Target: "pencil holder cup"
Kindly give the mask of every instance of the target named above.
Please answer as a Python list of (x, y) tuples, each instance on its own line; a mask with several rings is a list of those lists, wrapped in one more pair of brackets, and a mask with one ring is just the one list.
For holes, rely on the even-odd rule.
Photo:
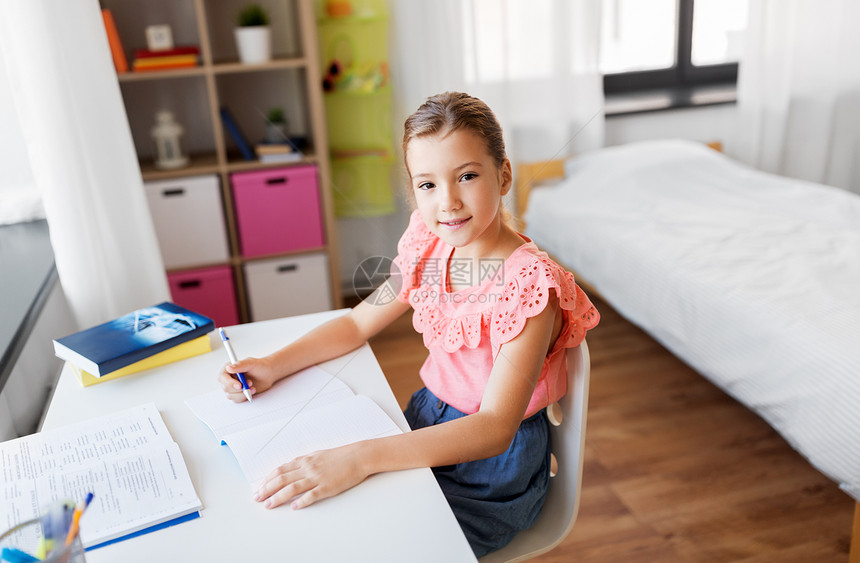
[(19, 524), (0, 535), (0, 561), (34, 561), (36, 556), (44, 563), (85, 563), (84, 549), (80, 540), (80, 536), (76, 535), (72, 542), (66, 547), (64, 539), (56, 540), (57, 546), (45, 553), (40, 553), (40, 549), (44, 552), (46, 548), (43, 542), (44, 535), (40, 519), (32, 519)]

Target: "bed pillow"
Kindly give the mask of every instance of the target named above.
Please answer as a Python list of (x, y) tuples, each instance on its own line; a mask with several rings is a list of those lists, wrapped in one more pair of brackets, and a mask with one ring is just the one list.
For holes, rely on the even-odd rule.
[(707, 161), (718, 161), (722, 158), (721, 154), (698, 142), (680, 139), (644, 141), (595, 149), (567, 159), (564, 163), (565, 177), (570, 177), (586, 168), (598, 167), (607, 170), (603, 165), (607, 166), (609, 170), (617, 170), (618, 174), (643, 166), (659, 166), (703, 159)]

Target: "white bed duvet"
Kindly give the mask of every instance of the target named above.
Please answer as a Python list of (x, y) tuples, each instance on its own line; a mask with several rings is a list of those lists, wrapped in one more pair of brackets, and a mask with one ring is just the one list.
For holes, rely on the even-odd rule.
[(679, 357), (767, 421), (801, 454), (854, 498), (860, 500), (860, 197), (847, 191), (753, 171), (700, 144), (684, 141), (654, 141), (592, 151), (566, 163), (567, 178), (556, 186), (533, 190), (525, 218), (529, 237), (593, 285), (621, 314), (644, 329)]

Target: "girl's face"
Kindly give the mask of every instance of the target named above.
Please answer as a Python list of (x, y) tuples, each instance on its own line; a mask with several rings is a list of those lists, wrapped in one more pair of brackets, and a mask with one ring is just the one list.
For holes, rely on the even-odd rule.
[(452, 133), (444, 132), (436, 135), (413, 138), (407, 145), (406, 159), (418, 210), (427, 227), (444, 241), (455, 247), (463, 247), (472, 243), (487, 244), (485, 250), (492, 248), (493, 237), (498, 235), (501, 218), (500, 212), (501, 198), (511, 189), (512, 177), (510, 163), (506, 160), (502, 167), (498, 167), (490, 155), (482, 138), (465, 128)]

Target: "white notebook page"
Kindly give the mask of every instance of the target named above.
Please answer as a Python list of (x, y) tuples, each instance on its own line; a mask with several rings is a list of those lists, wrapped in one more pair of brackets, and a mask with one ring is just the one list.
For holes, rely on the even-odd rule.
[(385, 412), (367, 396), (354, 395), (347, 399), (302, 412), (292, 419), (274, 421), (225, 436), (224, 439), (234, 453), (247, 480), (254, 486), (278, 465), (315, 451), (334, 448), (363, 440), (398, 434), (400, 430)]
[(318, 367), (312, 366), (278, 382), (265, 392), (253, 396), (253, 402), (234, 403), (226, 398), (221, 389), (187, 399), (186, 404), (213, 432), (216, 438), (223, 440), (224, 436), (274, 420), (290, 418), (303, 409), (310, 409), (353, 396), (353, 392), (341, 380)]
[(186, 404), (213, 432), (217, 438), (230, 447), (248, 481), (254, 485), (277, 466), (314, 451), (334, 448), (358, 441), (400, 433), (400, 428), (369, 398), (355, 395), (341, 380), (318, 367), (313, 366), (282, 380), (267, 391), (254, 396), (253, 402), (234, 403), (228, 400), (220, 390), (187, 399)]

